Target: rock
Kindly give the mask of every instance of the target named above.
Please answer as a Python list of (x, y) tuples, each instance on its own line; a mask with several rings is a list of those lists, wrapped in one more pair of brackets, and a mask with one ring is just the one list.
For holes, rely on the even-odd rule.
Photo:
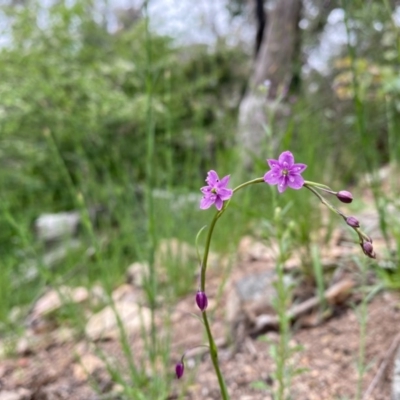
[(33, 353), (38, 353), (43, 350), (53, 345), (61, 345), (69, 342), (73, 342), (76, 337), (76, 332), (74, 329), (67, 327), (58, 327), (60, 328), (54, 329), (50, 332), (46, 331), (41, 331), (39, 332), (35, 329), (30, 330), (26, 331), (24, 335), (16, 342), (14, 351), (21, 356), (27, 355)]
[(112, 292), (112, 300), (117, 303), (118, 302), (122, 302), (122, 301), (126, 302), (137, 303), (140, 297), (141, 293), (137, 288), (135, 288), (131, 285), (127, 284), (123, 284), (117, 288)]
[[(80, 211), (69, 211), (71, 212), (50, 213), (39, 216), (34, 223), (34, 229), (38, 238), (39, 239), (45, 242), (51, 242), (66, 238), (74, 237), (78, 233), (82, 219)], [(104, 208), (101, 206), (97, 206), (89, 209), (89, 217), (94, 224), (100, 213), (104, 212)]]
[(244, 261), (259, 261), (274, 262), (275, 258), (275, 254), (277, 254), (277, 243), (266, 244), (262, 241), (257, 240), (250, 236), (244, 236), (240, 241), (238, 247), (238, 256), (239, 260)]
[(91, 288), (90, 293), (90, 305), (93, 307), (97, 307), (102, 304), (105, 304), (107, 301), (107, 295), (103, 287), (99, 285), (95, 285)]
[(73, 373), (76, 379), (80, 381), (86, 381), (90, 375), (94, 374), (95, 371), (104, 368), (104, 362), (99, 358), (92, 354), (88, 353), (79, 358), (79, 362), (73, 365)]
[(275, 288), (272, 286), (275, 279), (275, 272), (271, 270), (261, 273), (246, 276), (234, 282), (229, 282), (228, 289), (226, 311), (226, 317), (231, 329), (231, 332), (236, 345), (240, 344), (246, 335), (250, 332), (256, 321), (257, 316), (261, 314), (269, 314), (276, 315), (272, 306), (272, 302), (275, 295)]
[(394, 362), (393, 374), (392, 389), (392, 400), (400, 400), (400, 347), (399, 347), (396, 354)]
[(84, 287), (79, 287), (73, 288), (65, 286), (61, 286), (58, 290), (53, 289), (44, 294), (36, 303), (31, 313), (33, 317), (41, 317), (49, 314), (60, 308), (63, 305), (69, 303), (81, 303), (85, 301), (89, 298), (89, 291)]
[(139, 287), (143, 287), (146, 279), (148, 276), (149, 271), (149, 267), (147, 263), (135, 262), (128, 267), (126, 274), (126, 279), (129, 284)]
[(89, 291), (83, 287), (71, 288), (73, 287), (62, 286), (57, 290), (53, 289), (44, 294), (35, 304), (27, 319), (29, 327), (36, 334), (41, 334), (54, 330), (57, 326), (54, 320), (50, 318), (53, 312), (59, 309), (64, 305), (70, 303), (81, 303), (89, 299)]
[(27, 400), (31, 399), (32, 394), (28, 389), (20, 388), (18, 390), (14, 391), (0, 391), (0, 400)]
[(63, 212), (52, 214), (44, 214), (40, 216), (35, 220), (34, 224), (34, 228), (38, 238), (46, 242), (60, 239), (64, 237), (72, 237), (77, 233), (81, 218), (79, 212), (76, 211), (72, 212)]
[[(91, 316), (86, 325), (85, 332), (88, 338), (94, 341), (101, 339), (118, 339), (120, 335), (116, 316), (112, 306), (107, 306), (106, 308)], [(126, 301), (123, 301), (115, 303), (115, 310), (118, 314), (121, 321), (125, 329), (128, 334), (139, 333), (142, 329), (146, 331), (149, 328), (151, 320), (151, 312), (149, 308), (145, 307), (140, 307), (138, 304)]]

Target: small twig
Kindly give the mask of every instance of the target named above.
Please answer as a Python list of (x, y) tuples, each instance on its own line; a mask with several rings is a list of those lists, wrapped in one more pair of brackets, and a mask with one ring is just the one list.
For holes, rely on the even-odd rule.
[(383, 375), (387, 367), (389, 362), (400, 343), (400, 333), (394, 339), (391, 344), (389, 348), (385, 354), (383, 359), (378, 370), (370, 384), (364, 394), (361, 400), (367, 400), (372, 394), (374, 390), (377, 386)]
[[(329, 303), (332, 304), (338, 303), (344, 300), (354, 286), (354, 281), (346, 279), (335, 284), (325, 291), (323, 298)], [(322, 296), (315, 296), (299, 304), (296, 304), (287, 311), (289, 319), (293, 320), (313, 309), (320, 305)], [(279, 320), (277, 315), (266, 315), (264, 314), (257, 317), (254, 328), (250, 331), (251, 335), (255, 335), (263, 331), (268, 328), (273, 329), (277, 329), (279, 325)]]

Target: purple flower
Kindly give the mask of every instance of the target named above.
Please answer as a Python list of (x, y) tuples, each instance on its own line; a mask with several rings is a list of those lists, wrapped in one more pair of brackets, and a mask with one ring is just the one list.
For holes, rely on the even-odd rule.
[(361, 245), (363, 251), (365, 255), (371, 258), (376, 258), (376, 254), (375, 253), (371, 242), (367, 241), (363, 241), (363, 242)]
[(350, 216), (346, 218), (346, 224), (353, 228), (358, 228), (360, 227), (358, 219), (353, 216)]
[(208, 209), (211, 205), (215, 204), (217, 210), (222, 210), (223, 202), (229, 199), (233, 195), (233, 190), (226, 188), (229, 182), (230, 176), (228, 175), (223, 178), (220, 181), (218, 175), (215, 171), (212, 170), (208, 172), (206, 180), (205, 180), (208, 185), (201, 188), (203, 194), (203, 198), (201, 199), (200, 206), (201, 209)]
[(179, 379), (183, 376), (184, 370), (184, 364), (182, 360), (181, 362), (177, 363), (175, 367), (175, 370), (177, 379)]
[(208, 299), (205, 293), (199, 290), (196, 295), (196, 303), (199, 308), (202, 312), (205, 311), (208, 305)]
[(278, 191), (281, 193), (285, 191), (289, 187), (296, 190), (301, 189), (304, 183), (304, 180), (301, 174), (307, 167), (305, 164), (298, 163), (294, 164), (294, 157), (290, 151), (285, 151), (280, 155), (278, 160), (272, 159), (268, 159), (267, 161), (271, 169), (264, 176), (264, 181), (271, 185), (278, 185)]
[(345, 203), (351, 203), (353, 199), (353, 197), (351, 193), (347, 191), (343, 190), (336, 193), (336, 197), (342, 202)]

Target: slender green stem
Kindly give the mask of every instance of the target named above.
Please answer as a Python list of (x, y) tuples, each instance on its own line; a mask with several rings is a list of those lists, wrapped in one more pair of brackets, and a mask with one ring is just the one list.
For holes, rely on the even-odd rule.
[(263, 177), (260, 177), (246, 182), (238, 186), (234, 189), (233, 188), (233, 193), (234, 193), (244, 188), (244, 187), (248, 186), (252, 184), (259, 183), (263, 183), (265, 182)]
[(210, 227), (208, 231), (203, 259), (202, 263), (201, 272), (201, 286), (200, 284), (201, 291), (205, 292), (205, 283), (207, 264), (210, 245), (213, 231), (216, 223), (219, 217), (223, 212), (224, 211), (226, 206), (224, 206), (224, 208), (220, 211), (216, 213), (211, 223)]
[[(224, 204), (222, 209), (216, 213), (212, 221), (207, 235), (204, 253), (202, 262), (201, 277), (201, 291), (205, 292), (205, 280), (207, 265), (208, 257), (211, 241), (212, 236), (216, 222), (220, 218), (227, 208), (229, 206), (230, 200)], [(233, 193), (234, 193), (250, 185), (258, 183), (263, 183), (265, 179), (261, 178), (257, 178), (246, 182), (240, 185), (233, 189)]]
[(276, 287), (276, 300), (275, 309), (278, 315), (279, 325), (279, 342), (277, 348), (277, 352), (275, 360), (276, 364), (276, 370), (275, 374), (278, 385), (275, 395), (277, 400), (285, 400), (285, 395), (290, 386), (291, 372), (291, 368), (288, 362), (290, 356), (289, 347), (290, 335), (289, 324), (290, 318), (287, 311), (287, 307), (290, 296), (290, 286), (285, 285), (284, 263), (286, 250), (285, 239), (287, 231), (283, 222), (281, 212), (276, 211), (275, 215), (276, 233), (278, 244), (278, 256), (275, 270), (277, 278)]
[(327, 206), (330, 210), (341, 216), (345, 219), (346, 219), (345, 215), (339, 210), (330, 204), (324, 197), (320, 195), (320, 193), (307, 183), (305, 181), (304, 186), (306, 188), (316, 195), (323, 204)]
[(329, 192), (333, 194), (336, 193), (331, 188), (326, 185), (315, 182), (310, 181), (306, 180), (304, 181), (304, 185), (313, 186), (324, 190)]
[[(277, 400), (284, 400), (286, 384), (286, 362), (288, 358), (289, 326), (289, 321), (286, 308), (287, 304), (287, 295), (284, 279), (283, 266), (281, 260), (279, 260), (276, 267), (277, 277), (277, 303), (276, 310), (278, 314), (280, 334), (279, 337), (278, 353), (276, 361), (276, 376), (278, 383), (277, 396)], [(280, 239), (279, 248), (280, 255), (284, 254), (281, 241)]]
[[(339, 210), (333, 206), (316, 190), (311, 186), (310, 187), (309, 182), (305, 181), (304, 186), (306, 188), (316, 195), (324, 205), (326, 205), (330, 210), (339, 215), (347, 222), (347, 217)], [(364, 240), (368, 241), (372, 241), (371, 240), (368, 235), (367, 235), (358, 227), (352, 227), (352, 228), (357, 234), (360, 240), (360, 244), (361, 244), (365, 241)]]
[(222, 398), (224, 400), (228, 400), (230, 399), (225, 382), (220, 369), (218, 359), (218, 350), (212, 335), (206, 311), (202, 313), (204, 323), (206, 330), (209, 342), (210, 352), (211, 359), (217, 376), (221, 392)]
[[(218, 350), (212, 335), (206, 311), (203, 311), (202, 315), (209, 343), (211, 359), (217, 376), (223, 400), (229, 400), (229, 395), (219, 366), (218, 357)], [(217, 221), (229, 206), (230, 200), (224, 204), (222, 209), (215, 214), (208, 230), (201, 268), (201, 277), (200, 290), (205, 292), (205, 284), (207, 264), (212, 235)], [(233, 193), (234, 193), (252, 184), (261, 183), (265, 180), (262, 178), (257, 178), (242, 184), (233, 189)]]

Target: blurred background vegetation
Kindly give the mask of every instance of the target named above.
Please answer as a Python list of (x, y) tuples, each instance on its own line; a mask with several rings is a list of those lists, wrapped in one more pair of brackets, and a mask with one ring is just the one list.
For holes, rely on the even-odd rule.
[[(256, 26), (253, 1), (237, 0), (223, 2), (228, 22), (227, 29), (214, 33), (211, 39), (187, 42), (182, 35), (165, 35), (150, 23), (147, 2), (128, 9), (113, 7), (113, 1), (87, 0), (63, 1), (3, 0), (0, 15), (2, 24), (0, 55), (0, 266), (0, 330), (15, 329), (15, 321), (10, 319), (10, 310), (17, 305), (31, 305), (47, 285), (104, 283), (110, 290), (123, 280), (126, 267), (135, 260), (154, 262), (155, 251), (160, 240), (173, 237), (193, 243), (198, 229), (209, 221), (210, 214), (198, 211), (199, 191), (208, 170), (215, 169), (223, 176), (231, 172), (233, 184), (238, 184), (240, 178), (261, 177), (266, 170), (265, 158), (275, 158), (280, 151), (291, 149), (298, 161), (309, 165), (304, 177), (341, 189), (357, 183), (364, 174), (399, 158), (400, 140), (398, 131), (400, 103), (400, 7), (389, 1), (326, 1), (312, 0), (303, 2), (293, 78), (282, 96), (272, 99), (284, 109), (263, 128), (264, 156), (255, 159), (251, 170), (243, 168), (240, 156), (241, 142), (237, 140), (238, 112), (253, 70)], [(73, 249), (52, 268), (47, 268), (44, 258), (48, 247), (36, 237), (34, 223), (41, 214), (75, 210), (82, 214), (84, 222), (79, 232), (81, 245)], [(252, 188), (249, 194), (241, 193), (222, 227), (218, 227), (215, 250), (233, 250), (240, 237), (253, 228), (255, 219), (271, 219), (273, 193), (262, 188)], [(278, 200), (283, 206), (297, 200), (287, 216), (296, 219), (298, 244), (310, 243), (312, 232), (320, 226), (321, 216), (315, 200), (302, 193), (287, 193)], [(167, 282), (158, 287), (172, 299), (194, 290), (197, 265), (182, 265), (172, 259)], [(241, 36), (232, 29), (239, 19), (251, 36)], [(24, 279), (34, 260), (39, 272), (33, 279)], [(154, 285), (149, 285), (149, 296), (154, 300)], [(110, 12), (118, 23), (110, 27)], [(98, 216), (94, 225), (90, 216), (94, 211)], [(269, 1), (264, 4), (266, 11), (272, 6)]]

